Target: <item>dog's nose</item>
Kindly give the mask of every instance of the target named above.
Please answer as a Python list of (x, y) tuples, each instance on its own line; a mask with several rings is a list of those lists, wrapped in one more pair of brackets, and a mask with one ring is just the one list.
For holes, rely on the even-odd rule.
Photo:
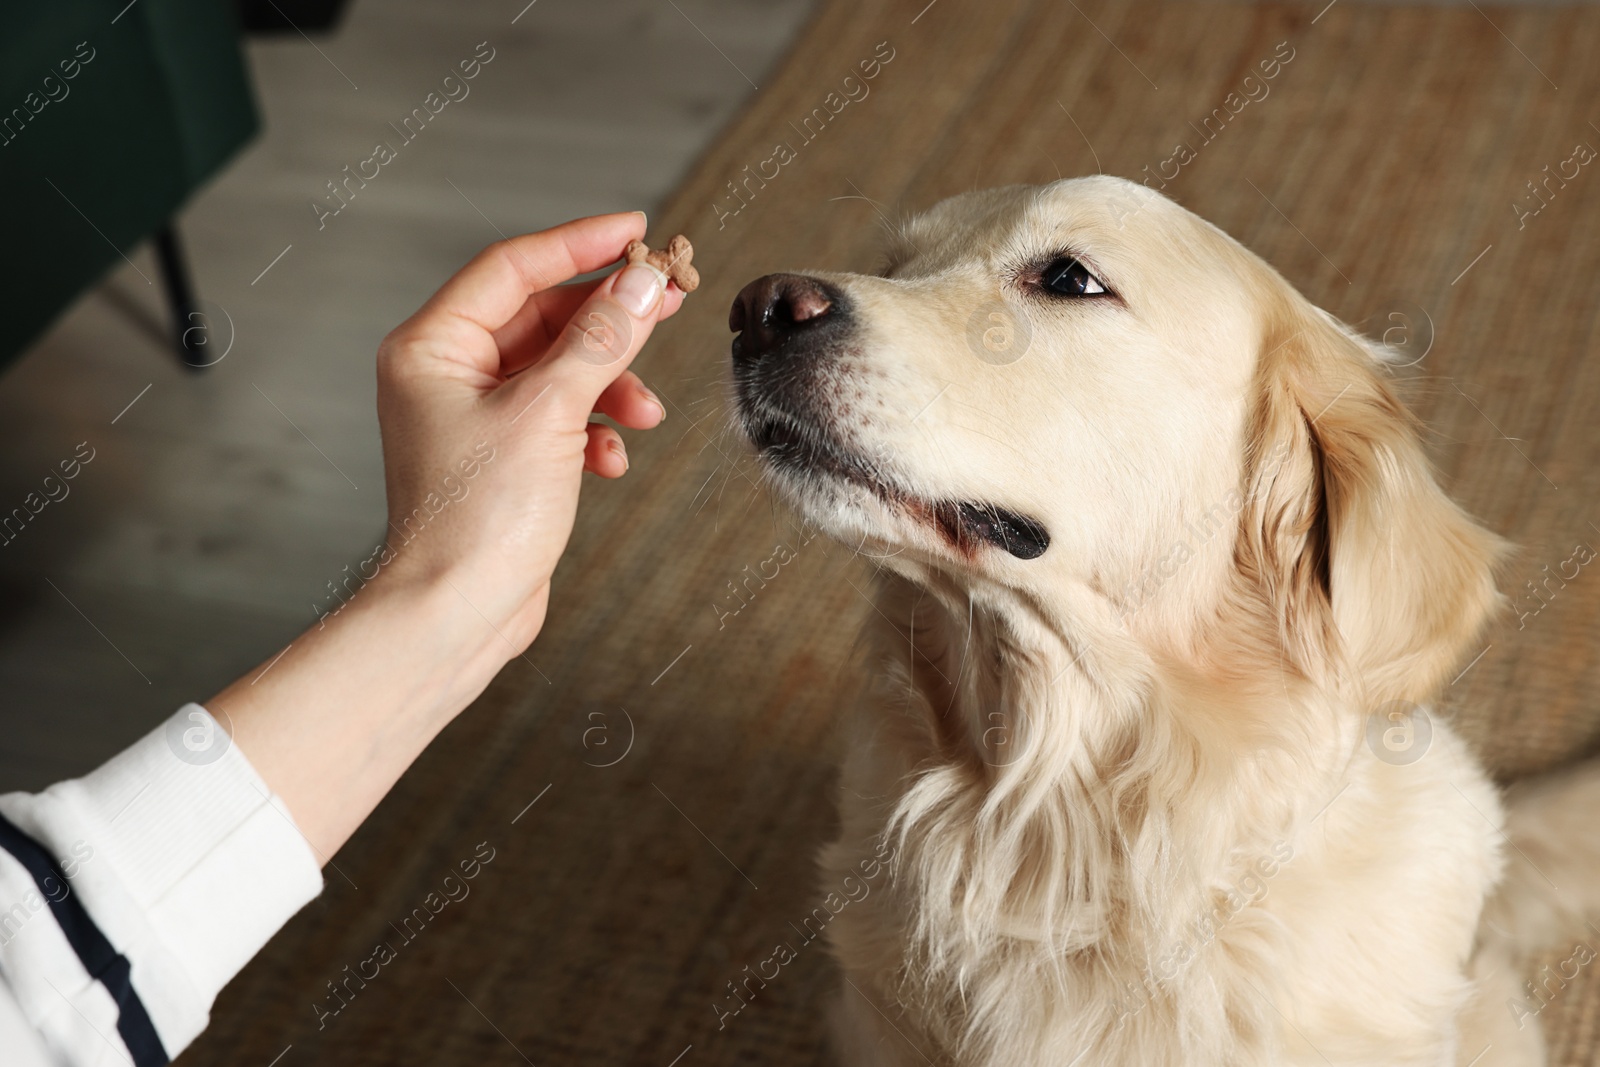
[(786, 340), (797, 333), (825, 322), (835, 306), (836, 296), (819, 280), (801, 275), (781, 273), (763, 276), (745, 286), (730, 307), (729, 328), (740, 335), (734, 346), (734, 357), (747, 360), (759, 360), (781, 347)]

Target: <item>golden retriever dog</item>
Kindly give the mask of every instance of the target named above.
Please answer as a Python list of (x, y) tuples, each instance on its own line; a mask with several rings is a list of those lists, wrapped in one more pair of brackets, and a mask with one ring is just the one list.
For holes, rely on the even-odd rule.
[(1600, 896), (1600, 848), (1582, 824), (1600, 809), (1600, 778), (1582, 770), (1504, 799), (1450, 725), (1427, 707), (1486, 640), (1479, 634), (1500, 602), (1493, 574), (1506, 546), (1446, 497), (1433, 477), (1414, 422), (1395, 397), (1384, 351), (1311, 304), (1266, 263), (1214, 227), (1150, 189), (1107, 176), (957, 195), (903, 225), (879, 274), (772, 274), (747, 285), (730, 311), (737, 418), (775, 488), (805, 519), (879, 565), (875, 683), (857, 711), (841, 783), (841, 834), (821, 860), (830, 887), (891, 849), (890, 878), (827, 926), (844, 981), (833, 1022), (839, 1057), (848, 1065), (1174, 1065), (1532, 1065), (1544, 1062), (1537, 1013), (1595, 954), (1583, 944), (1538, 986), (1524, 981), (1527, 954), (1570, 934)]

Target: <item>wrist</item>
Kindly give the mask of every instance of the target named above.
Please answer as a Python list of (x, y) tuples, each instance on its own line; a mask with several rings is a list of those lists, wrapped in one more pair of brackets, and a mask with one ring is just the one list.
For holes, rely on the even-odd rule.
[(387, 574), (374, 579), (294, 641), (290, 647), (206, 702), (274, 793), (278, 794), (323, 862), (337, 850), (428, 743), (485, 688), (511, 652), (481, 615), (447, 581), (409, 582)]
[(329, 629), (343, 622), (362, 631), (357, 643), (370, 654), (374, 666), (404, 694), (401, 706), (419, 720), (436, 720), (440, 729), (470, 704), (517, 652), (466, 594), (460, 578), (440, 572), (423, 577), (385, 576), (363, 588), (364, 603), (350, 602), (348, 620), (341, 618), (326, 620)]

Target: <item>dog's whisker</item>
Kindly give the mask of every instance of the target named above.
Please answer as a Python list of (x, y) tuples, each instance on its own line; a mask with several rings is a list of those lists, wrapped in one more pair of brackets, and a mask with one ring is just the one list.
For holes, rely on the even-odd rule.
[[(696, 501), (700, 500), (700, 494), (704, 491), (711, 481), (721, 469), (723, 464), (718, 462), (704, 481), (700, 485), (690, 502), (691, 509)], [(695, 513), (698, 514), (706, 506), (702, 503), (700, 509), (695, 509)], [(709, 502), (709, 494), (706, 501)]]

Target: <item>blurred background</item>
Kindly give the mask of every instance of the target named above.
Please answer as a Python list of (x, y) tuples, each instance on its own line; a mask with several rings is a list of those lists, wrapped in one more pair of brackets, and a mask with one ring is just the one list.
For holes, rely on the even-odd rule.
[[(655, 336), (635, 368), (668, 403), (664, 427), (630, 440), (631, 473), (615, 485), (590, 480), (544, 634), (435, 744), (326, 871), (327, 888), (226, 991), (185, 1064), (820, 1063), (834, 973), (812, 947), (732, 1017), (729, 989), (822, 899), (811, 859), (832, 831), (837, 728), (861, 673), (851, 649), (870, 608), (872, 569), (775, 510), (727, 423), (722, 396), (729, 301), (751, 277), (789, 268), (872, 269), (889, 220), (973, 187), (1103, 172), (1146, 180), (1239, 238), (1330, 312), (1416, 354), (1403, 382), (1451, 494), (1519, 547), (1504, 586), (1515, 607), (1445, 694), (1443, 706), (1503, 780), (1590, 753), (1600, 737), (1600, 577), (1548, 585), (1545, 575), (1600, 542), (1600, 299), (1600, 180), (1582, 157), (1600, 143), (1600, 8), (1591, 3), (1125, 0), (524, 0), (464, 3), (117, 0), (40, 5), (9, 14), (0, 45), (0, 191), (8, 194), (0, 354), (0, 789), (34, 789), (89, 769), (171, 713), (281, 650), (329, 604), (330, 586), (382, 538), (384, 507), (372, 374), (375, 345), (475, 251), (497, 238), (599, 211), (647, 209), (656, 246), (678, 231), (693, 239), (704, 286)], [(348, 1003), (329, 990), (483, 842), (496, 854), (473, 888)], [(1586, 973), (1540, 1010), (1557, 1064), (1596, 1063), (1600, 986)], [(746, 581), (781, 546), (795, 557), (769, 582)], [(1243, 79), (1275, 56), (1279, 73), (1252, 91)]]
[[(278, 649), (330, 607), (330, 586), (382, 536), (385, 511), (372, 375), (376, 343), (477, 250), (496, 239), (598, 212), (656, 208), (753, 90), (741, 74), (763, 76), (803, 25), (808, 1), (543, 0), (517, 5), (254, 0), (234, 11), (218, 0), (124, 0), (41, 11), (2, 46), (6, 108), (25, 106), (28, 93), (66, 95), (3, 130), (2, 180), (33, 246), (15, 260), (6, 298), (11, 361), (0, 380), (0, 498), (8, 512), (38, 491), (45, 508), (1, 533), (0, 678), (17, 706), (50, 710), (22, 717), (0, 737), (0, 784), (32, 790), (82, 770), (129, 743), (183, 702), (204, 697)], [(174, 231), (197, 304), (176, 310), (153, 234)], [(56, 503), (40, 484), (85, 441), (94, 457)], [(91, 58), (70, 81), (61, 76), (83, 41)], [(191, 361), (216, 365), (191, 372), (175, 347), (184, 334)], [(396, 149), (388, 164), (371, 163), (378, 141)], [(707, 337), (708, 364), (726, 346)]]

